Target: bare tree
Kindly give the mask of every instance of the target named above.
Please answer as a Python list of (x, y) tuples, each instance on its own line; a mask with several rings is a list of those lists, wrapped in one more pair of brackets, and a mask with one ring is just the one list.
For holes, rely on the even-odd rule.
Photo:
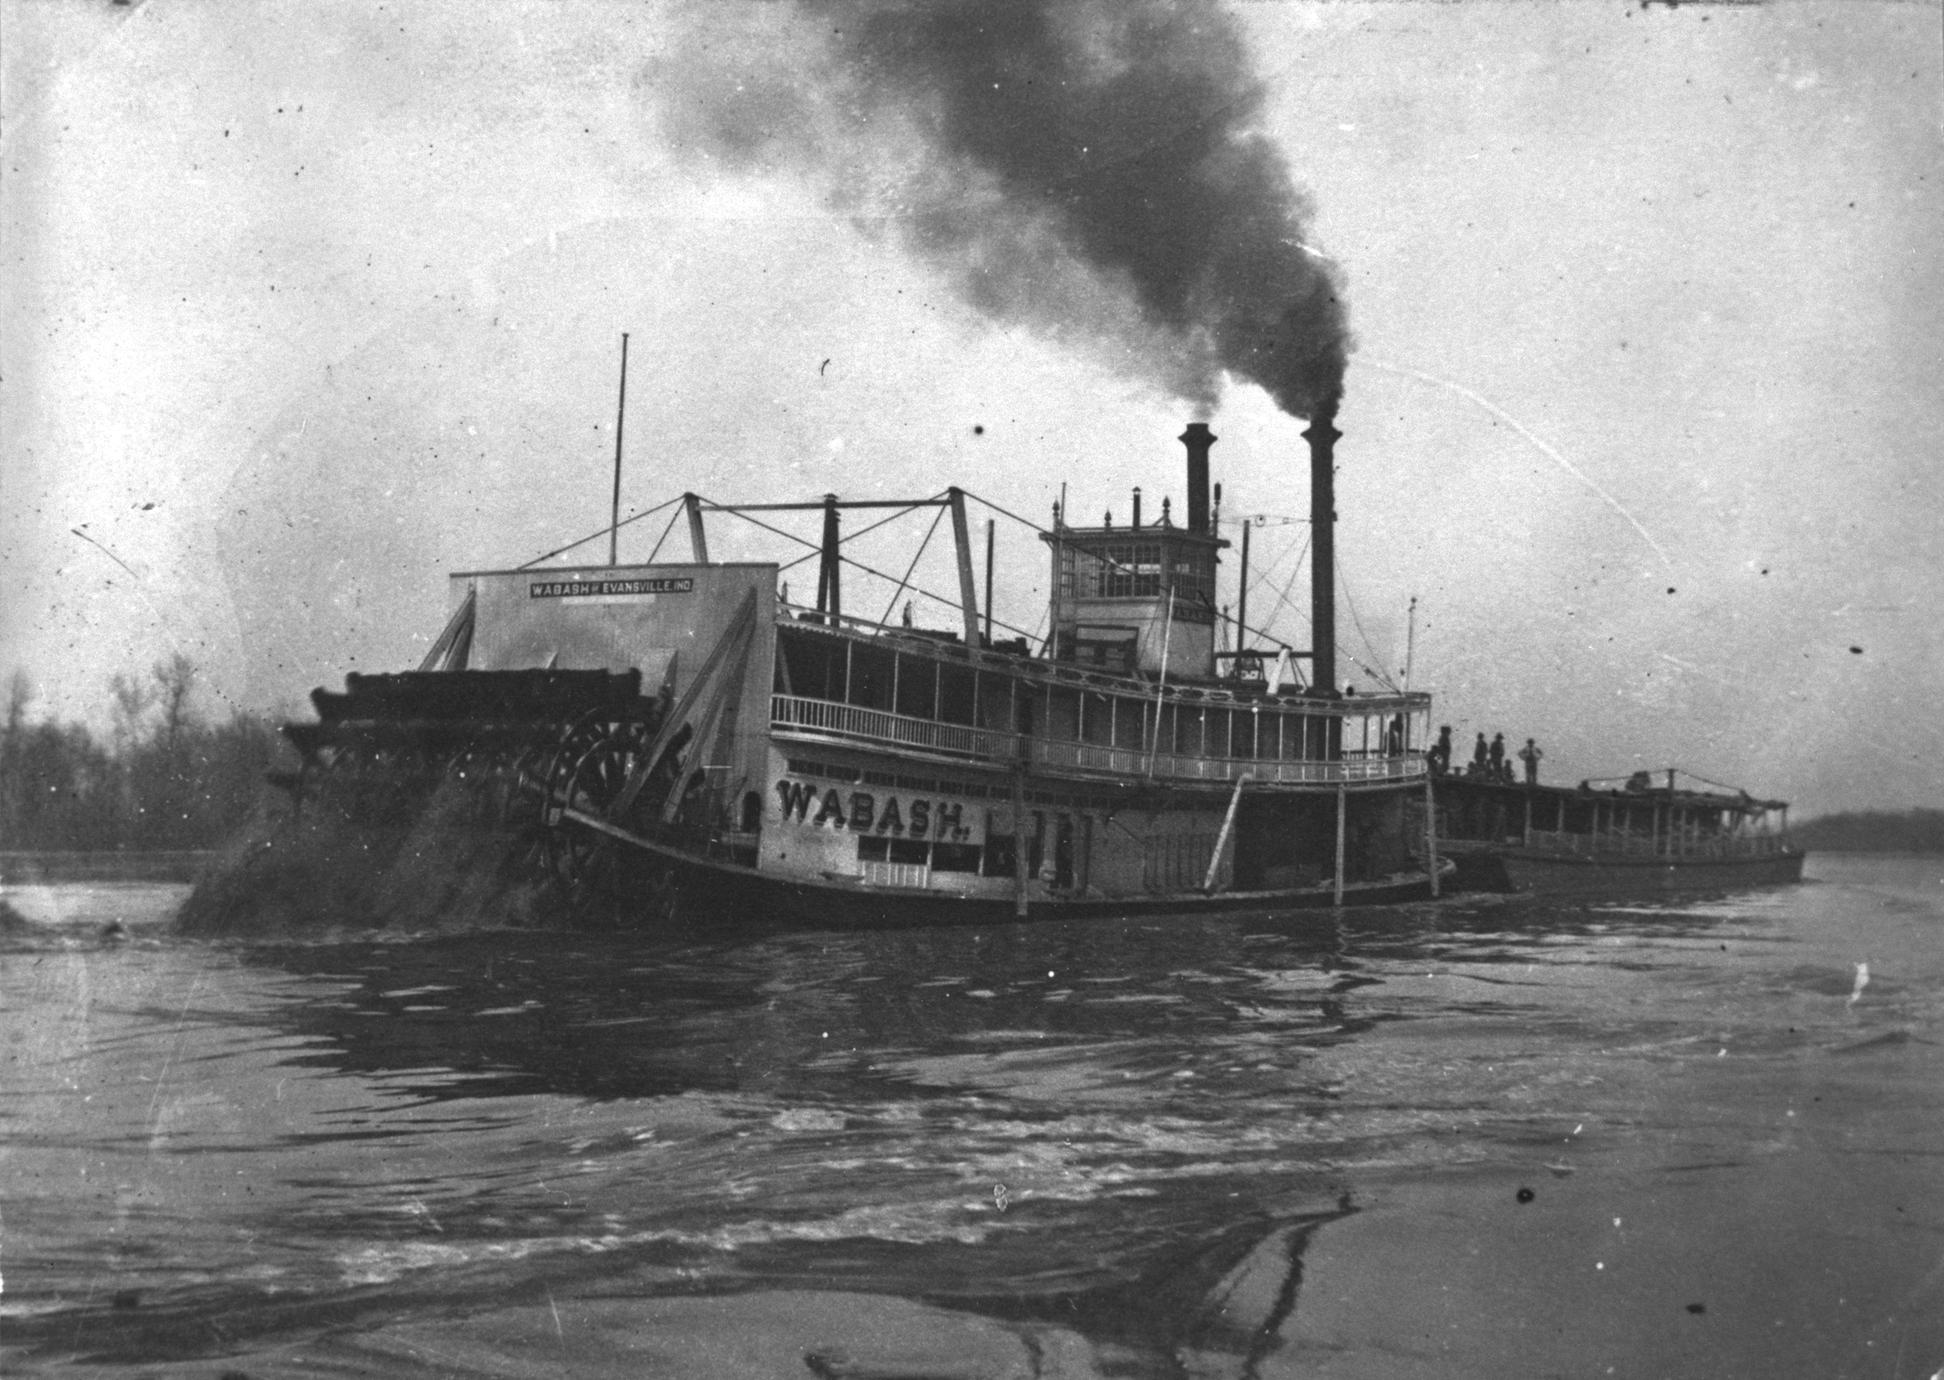
[(9, 679), (3, 742), (10, 745), (17, 743), (25, 728), (26, 712), (36, 694), (31, 679), (23, 668), (16, 668)]
[(9, 680), (4, 726), (0, 726), (0, 840), (18, 841), (22, 836), (27, 809), (25, 786), (20, 768), (25, 752), (27, 731), (26, 714), (34, 693), (31, 681), (24, 669), (16, 668)]
[(127, 755), (142, 739), (143, 721), (154, 699), (154, 689), (148, 684), (118, 671), (110, 680), (110, 690), (114, 700), (112, 738), (117, 755)]
[(195, 663), (178, 651), (168, 661), (156, 663), (151, 669), (155, 685), (154, 696), (161, 709), (160, 737), (165, 752), (174, 758), (183, 729), (191, 723), (188, 704), (197, 674)]

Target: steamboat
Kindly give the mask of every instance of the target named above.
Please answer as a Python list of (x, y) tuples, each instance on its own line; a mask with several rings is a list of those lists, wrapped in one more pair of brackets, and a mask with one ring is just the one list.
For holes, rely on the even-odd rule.
[[(726, 505), (683, 494), (690, 559), (639, 564), (606, 563), (466, 571), (450, 576), (450, 619), (416, 672), (349, 676), (345, 692), (315, 691), (316, 722), (285, 726), (304, 763), (292, 782), (300, 798), (389, 807), (457, 781), (497, 801), (511, 839), (573, 903), (638, 923), (712, 910), (788, 923), (878, 925), (1389, 903), (1436, 895), (1440, 873), (1426, 760), (1431, 698), (1423, 693), (1354, 694), (1338, 686), (1334, 652), (1333, 408), (1308, 426), (1312, 508), (1313, 648), (1254, 649), (1239, 617), (1234, 648), (1223, 648), (1215, 584), (1225, 542), (1209, 490), (1213, 434), (1205, 423), (1187, 425), (1185, 515), (1144, 518), (1137, 489), (1129, 522), (1076, 526), (1058, 508), (1041, 536), (1051, 576), (1043, 639), (994, 637), (990, 526), (981, 611), (965, 490), (915, 500), (841, 499)], [(846, 604), (848, 524), (866, 532), (888, 512), (928, 508), (951, 523), (958, 616), (942, 629), (861, 616)], [(815, 601), (792, 602), (781, 564), (711, 560), (710, 525), (731, 519), (768, 523), (821, 520)]]

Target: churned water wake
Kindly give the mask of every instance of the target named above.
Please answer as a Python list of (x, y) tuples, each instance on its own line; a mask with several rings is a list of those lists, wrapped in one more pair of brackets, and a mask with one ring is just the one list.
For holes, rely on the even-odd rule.
[(219, 939), (171, 928), (184, 887), (8, 889), (21, 923), (0, 937), (0, 1192), (4, 1192), (0, 1364), (7, 1374), (802, 1377), (1427, 1377), (1549, 1374), (1927, 1376), (1944, 1364), (1944, 1083), (1944, 871), (1929, 863), (1828, 859), (1801, 888), (1644, 906), (1556, 908), (1519, 900), (1344, 913), (832, 934), (721, 931), (655, 936), (424, 925), (410, 906), (469, 905), (466, 879), (414, 890), (391, 873), (346, 894), (288, 883), (289, 924)]
[(202, 937), (337, 933), (368, 929), (423, 933), (555, 923), (561, 918), (550, 905), (527, 840), (482, 809), (477, 798), (461, 786), (449, 786), (395, 818), (377, 824), (357, 822), (327, 804), (306, 811), (297, 820), (265, 818), (230, 846), (199, 880), (175, 920), (181, 933)]

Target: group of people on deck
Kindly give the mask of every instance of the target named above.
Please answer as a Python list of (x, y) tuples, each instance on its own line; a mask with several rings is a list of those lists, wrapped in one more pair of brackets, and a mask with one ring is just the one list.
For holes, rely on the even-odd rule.
[[(1466, 778), (1506, 784), (1517, 784), (1512, 757), (1523, 763), (1524, 784), (1538, 785), (1538, 765), (1544, 754), (1531, 737), (1527, 739), (1524, 747), (1515, 754), (1507, 754), (1503, 733), (1495, 733), (1490, 742), (1481, 731), (1477, 736), (1471, 760), (1462, 773)], [(1452, 729), (1447, 725), (1441, 727), (1437, 741), (1427, 752), (1426, 759), (1432, 773), (1440, 776), (1452, 773)]]

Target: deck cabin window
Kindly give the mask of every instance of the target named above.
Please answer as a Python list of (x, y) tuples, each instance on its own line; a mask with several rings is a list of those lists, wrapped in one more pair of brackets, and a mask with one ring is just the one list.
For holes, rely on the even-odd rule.
[(850, 643), (850, 665), (847, 703), (863, 707), (890, 710), (894, 708), (895, 683), (897, 675), (897, 657), (889, 648), (869, 643)]
[(1096, 692), (1083, 692), (1081, 697), (1080, 734), (1081, 742), (1111, 747), (1113, 739), (1115, 697)]
[(981, 674), (976, 679), (975, 724), (981, 728), (1002, 732), (1011, 730), (1014, 725), (1013, 703), (1018, 683), (1013, 676), (994, 674)]
[(1176, 702), (1167, 706), (1169, 720), (1173, 729), (1170, 750), (1177, 755), (1200, 756), (1205, 728), (1201, 706)]
[(1071, 640), (1064, 649), (1067, 657), (1081, 665), (1117, 673), (1127, 673), (1135, 669), (1138, 644), (1138, 629), (1126, 626), (1081, 624), (1077, 626)]
[[(992, 812), (987, 815), (985, 844), (978, 871), (984, 876), (1014, 876), (1022, 840), (1018, 832), (1022, 823), (1028, 875), (1037, 875), (1042, 861), (1047, 819), (1042, 811), (1033, 810), (1027, 812), (1023, 820), (1007, 819)], [(998, 832), (1002, 823), (1010, 823), (1015, 833)]]
[(1227, 708), (1212, 708), (1206, 711), (1206, 753), (1211, 757), (1234, 757), (1232, 738), (1234, 729), (1234, 714)]
[(859, 862), (883, 862), (927, 867), (934, 872), (975, 873), (979, 871), (983, 851), (980, 846), (932, 841), (866, 836), (856, 840)]
[(1257, 757), (1256, 730), (1258, 715), (1253, 709), (1238, 707), (1230, 712), (1229, 757), (1239, 759), (1253, 759)]
[(894, 654), (896, 659), (895, 711), (906, 716), (931, 719), (937, 712), (938, 663), (930, 658), (905, 654)]
[(1085, 558), (1084, 573), (1092, 578), (1085, 581), (1084, 592), (1102, 597), (1154, 597), (1162, 591), (1162, 561), (1160, 544), (1152, 542), (1127, 542), (1102, 545), (1097, 556), (1090, 554)]
[(1045, 722), (1041, 731), (1043, 737), (1060, 741), (1076, 741), (1079, 736), (1079, 692), (1066, 686), (1048, 685)]
[(983, 850), (978, 845), (934, 842), (932, 847), (931, 867), (935, 872), (948, 872), (976, 873), (979, 869)]
[(1215, 560), (1213, 552), (1195, 549), (1177, 551), (1172, 562), (1172, 587), (1177, 600), (1194, 604), (1213, 606), (1215, 589)]
[(775, 690), (779, 693), (840, 702), (846, 698), (845, 675), (848, 645), (838, 639), (799, 632), (785, 627), (779, 635)]
[(975, 708), (978, 676), (972, 668), (952, 662), (945, 662), (938, 665), (938, 717), (945, 722), (970, 725), (976, 722)]

